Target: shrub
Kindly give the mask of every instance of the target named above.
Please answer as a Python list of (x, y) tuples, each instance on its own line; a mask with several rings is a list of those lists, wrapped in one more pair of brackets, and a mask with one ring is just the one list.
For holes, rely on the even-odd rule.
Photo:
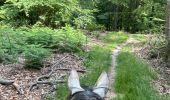
[(150, 41), (148, 43), (150, 51), (149, 52), (149, 57), (152, 58), (161, 58), (166, 55), (164, 51), (165, 51), (165, 47), (166, 48), (168, 43), (164, 34), (153, 34), (155, 35), (151, 36)]
[(43, 59), (49, 56), (50, 54), (49, 50), (35, 46), (36, 45), (30, 45), (29, 47), (28, 45), (28, 49), (27, 47), (24, 53), (26, 61), (25, 66), (27, 68), (31, 68), (40, 69), (43, 65)]
[(91, 22), (92, 12), (93, 10), (86, 9), (82, 9), (80, 3), (79, 5), (79, 0), (71, 0), (67, 1), (59, 0), (29, 0), (29, 2), (26, 0), (6, 0), (2, 6), (1, 5), (0, 14), (0, 19), (2, 23), (5, 23), (10, 25), (14, 27), (18, 27), (24, 25), (28, 26), (33, 25), (37, 25), (48, 26), (58, 28), (63, 26), (66, 24), (72, 24), (76, 26), (81, 26), (89, 23), (90, 20)]
[(75, 52), (79, 51), (83, 49), (82, 47), (85, 42), (85, 36), (81, 31), (73, 29), (72, 27), (67, 26), (59, 30), (58, 31), (57, 33), (62, 35), (62, 37), (60, 41), (58, 43), (58, 47), (60, 51), (65, 52)]
[(0, 27), (0, 42), (1, 52), (1, 56), (3, 56), (3, 58), (1, 59), (3, 63), (12, 63), (16, 62), (18, 57), (24, 50), (25, 45), (26, 45), (25, 41), (27, 37), (26, 36), (24, 31), (22, 31), (14, 30), (8, 27)]
[(103, 31), (106, 30), (105, 26), (100, 24), (92, 23), (88, 25), (87, 28), (88, 30), (92, 31), (99, 30)]
[(46, 27), (40, 28), (42, 27), (33, 27), (29, 33), (29, 35), (30, 35), (26, 41), (29, 44), (39, 45), (43, 47), (47, 47), (53, 49), (57, 49), (61, 52), (76, 52), (82, 50), (83, 43), (85, 42), (85, 35), (80, 31), (73, 28), (69, 26), (65, 26), (67, 27), (63, 27), (62, 29), (54, 30), (51, 29)]
[(26, 41), (28, 44), (32, 44), (39, 45), (43, 47), (50, 47), (48, 46), (52, 45), (53, 41), (53, 39), (52, 35), (49, 34), (45, 32), (37, 32), (37, 34), (36, 32), (34, 36), (29, 36)]
[[(34, 55), (42, 55), (40, 54), (42, 53), (38, 54), (35, 52), (33, 51), (39, 50), (44, 48), (55, 49), (59, 50), (59, 52), (75, 52), (83, 50), (83, 44), (85, 41), (85, 35), (80, 31), (73, 28), (69, 26), (67, 26), (57, 30), (45, 27), (36, 27), (30, 28), (22, 27), (19, 29), (13, 30), (15, 29), (4, 28), (0, 28), (0, 46), (2, 50), (0, 51), (1, 55), (0, 60), (3, 62), (8, 63), (12, 63), (17, 61), (18, 56), (24, 52), (25, 53), (30, 56), (29, 53), (33, 52)], [(35, 48), (36, 50), (34, 50), (28, 45), (37, 45), (39, 49)]]

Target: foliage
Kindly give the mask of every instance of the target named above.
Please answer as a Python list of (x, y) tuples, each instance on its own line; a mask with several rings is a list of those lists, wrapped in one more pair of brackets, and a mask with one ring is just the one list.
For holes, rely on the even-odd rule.
[(72, 24), (78, 26), (76, 27), (81, 26), (84, 24), (88, 24), (91, 19), (93, 19), (93, 15), (92, 17), (91, 14), (92, 10), (84, 9), (83, 10), (79, 4), (78, 0), (44, 0), (29, 0), (29, 3), (28, 0), (8, 0), (1, 6), (0, 13), (0, 20), (1, 18), (3, 22), (11, 25), (15, 27), (21, 26), (24, 25), (35, 25), (35, 24), (39, 25), (43, 25), (53, 27), (60, 27), (65, 25), (66, 24)]
[[(37, 57), (46, 57), (45, 55), (43, 56), (43, 52), (47, 52), (43, 49), (45, 48), (52, 49), (57, 49), (59, 53), (60, 52), (75, 52), (82, 51), (83, 49), (83, 45), (85, 41), (85, 35), (79, 30), (77, 30), (69, 26), (64, 27), (61, 29), (53, 29), (46, 27), (39, 27), (35, 26), (31, 28), (23, 27), (22, 27), (18, 29), (12, 29), (5, 27), (1, 27), (0, 32), (0, 44), (1, 48), (0, 55), (0, 60), (4, 63), (12, 63), (17, 61), (19, 56), (23, 53), (26, 53), (27, 55), (27, 60), (30, 56), (30, 59), (33, 59), (34, 56), (32, 55), (28, 55), (32, 52), (35, 55), (37, 55)], [(38, 47), (38, 48), (33, 47), (35, 48), (35, 51), (34, 51), (32, 46), (31, 49), (29, 45), (34, 45)], [(35, 63), (39, 62), (38, 59), (42, 60), (40, 59), (42, 58), (36, 58), (36, 56), (35, 57), (35, 59), (38, 61)], [(38, 51), (40, 52), (36, 52), (36, 50)], [(31, 63), (30, 64), (30, 66), (32, 66)], [(31, 62), (32, 61), (27, 61), (30, 62)]]
[(50, 52), (46, 49), (38, 47), (34, 45), (31, 45), (27, 47), (24, 53), (24, 55), (26, 60), (25, 64), (26, 62), (25, 66), (26, 68), (30, 68), (41, 69), (39, 68), (43, 67), (43, 62), (42, 64), (43, 59), (49, 56), (50, 54)]
[(1, 29), (0, 32), (0, 40), (1, 52), (1, 56), (2, 56), (4, 57), (0, 60), (3, 60), (4, 63), (12, 63), (17, 61), (17, 57), (22, 53), (24, 47), (23, 45), (25, 44), (24, 40), (25, 38), (23, 34), (24, 33), (16, 32), (15, 31), (8, 28), (4, 29)]
[(119, 29), (124, 30), (132, 32), (143, 31), (147, 30), (152, 32), (156, 32), (153, 30), (158, 29), (160, 29), (157, 31), (164, 30), (159, 26), (164, 26), (165, 13), (165, 9), (166, 5), (165, 0), (160, 1), (158, 0), (106, 0), (104, 3), (103, 0), (99, 0), (97, 8), (100, 11), (96, 13), (96, 18), (98, 23), (103, 24), (104, 24), (108, 31), (109, 30), (114, 30), (112, 29), (121, 30)]
[(102, 31), (105, 31), (106, 29), (104, 25), (95, 23), (94, 22), (90, 24), (85, 28), (91, 31), (100, 31), (98, 30)]
[(47, 1), (41, 0), (29, 0), (29, 2), (26, 0), (6, 0), (6, 2), (3, 0), (1, 5), (0, 6), (0, 21), (1, 23), (5, 23), (14, 27), (22, 26), (24, 25), (28, 26), (32, 25), (43, 26), (48, 26), (54, 28), (60, 28), (64, 25), (69, 24), (77, 28), (94, 30), (98, 29), (117, 30), (123, 30), (133, 32), (141, 31), (154, 32), (158, 32), (157, 33), (163, 30), (165, 19), (166, 0), (104, 0), (106, 1), (100, 0), (85, 0), (87, 1), (81, 0), (45, 0)]
[(35, 32), (34, 35), (28, 37), (26, 41), (28, 44), (40, 45), (42, 47), (47, 47), (52, 45), (54, 40), (53, 39), (52, 35), (48, 34), (49, 33), (38, 31), (40, 32)]
[(43, 47), (54, 49), (58, 49), (58, 51), (63, 52), (76, 52), (82, 50), (83, 50), (83, 45), (85, 42), (85, 35), (79, 30), (77, 30), (69, 26), (66, 26), (61, 29), (55, 30), (55, 29), (53, 30), (49, 28), (45, 27), (33, 27), (29, 33), (28, 35), (29, 35), (26, 41), (29, 44), (39, 45)]
[[(1, 51), (0, 53), (1, 57), (0, 57), (3, 63), (13, 63), (17, 62), (18, 58), (23, 52), (27, 52), (27, 56), (29, 51), (30, 52), (32, 49), (31, 50), (28, 46), (27, 48), (27, 44), (26, 39), (27, 39), (26, 32), (22, 31), (17, 31), (12, 29), (8, 29), (4, 28), (6, 29), (1, 29), (0, 34), (1, 32), (1, 39), (0, 37), (1, 43)], [(36, 55), (38, 56), (43, 56), (41, 55)], [(33, 54), (35, 55), (37, 54)], [(33, 60), (33, 57), (32, 58)], [(31, 62), (30, 63), (31, 65)]]
[(72, 28), (68, 26), (65, 27), (57, 31), (59, 33), (63, 36), (62, 37), (58, 44), (59, 45), (59, 49), (62, 51), (69, 51), (74, 52), (82, 50), (83, 48), (82, 49), (84, 42), (85, 44), (85, 35), (79, 30), (75, 30)]

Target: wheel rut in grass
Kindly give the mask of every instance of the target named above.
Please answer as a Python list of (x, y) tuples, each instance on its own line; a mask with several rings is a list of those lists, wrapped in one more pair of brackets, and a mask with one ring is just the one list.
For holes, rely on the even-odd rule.
[(129, 39), (124, 43), (122, 44), (112, 51), (112, 56), (111, 54), (112, 58), (112, 63), (108, 74), (110, 83), (109, 86), (109, 90), (106, 96), (106, 99), (104, 100), (111, 100), (116, 97), (116, 94), (113, 89), (113, 85), (115, 81), (116, 75), (116, 71), (117, 61), (116, 60), (119, 53), (121, 49), (125, 46), (130, 42), (132, 38), (131, 39), (131, 35), (129, 35)]

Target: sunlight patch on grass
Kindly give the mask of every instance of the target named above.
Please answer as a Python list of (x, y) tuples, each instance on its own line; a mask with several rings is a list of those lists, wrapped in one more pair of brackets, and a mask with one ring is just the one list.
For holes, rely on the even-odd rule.
[(124, 43), (128, 38), (128, 34), (121, 31), (119, 32), (109, 32), (103, 39), (104, 43), (106, 44), (106, 48), (113, 49), (122, 43)]

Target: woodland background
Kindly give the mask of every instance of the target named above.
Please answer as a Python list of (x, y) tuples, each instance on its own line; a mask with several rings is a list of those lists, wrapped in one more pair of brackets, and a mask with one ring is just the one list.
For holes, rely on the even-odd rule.
[[(0, 0), (0, 63), (5, 65), (17, 63), (23, 63), (22, 61), (24, 58), (24, 69), (42, 69), (44, 65), (44, 60), (54, 54), (58, 53), (63, 54), (67, 53), (72, 54), (76, 54), (85, 59), (84, 66), (96, 66), (101, 65), (105, 67), (100, 69), (99, 69), (97, 73), (92, 73), (88, 75), (93, 75), (95, 76), (88, 81), (90, 85), (96, 81), (94, 81), (103, 70), (109, 68), (104, 68), (110, 64), (106, 61), (103, 65), (99, 63), (110, 59), (108, 55), (110, 54), (110, 48), (114, 48), (121, 43), (125, 42), (129, 36), (126, 34), (139, 34), (133, 36), (139, 39), (143, 39), (143, 35), (150, 35), (153, 37), (149, 42), (149, 59), (155, 58), (158, 59), (161, 64), (163, 63), (165, 68), (170, 68), (170, 1), (164, 0)], [(106, 46), (102, 47), (96, 47), (92, 48), (88, 47), (89, 43), (89, 37), (92, 37), (96, 39), (103, 40)], [(59, 96), (56, 97), (60, 98), (68, 92), (59, 93)], [(59, 88), (59, 89), (65, 91), (65, 86)], [(100, 53), (105, 53), (106, 55), (100, 56), (96, 56), (102, 54)], [(106, 34), (106, 37), (102, 38), (103, 34)], [(93, 44), (92, 40), (89, 44)], [(111, 38), (113, 35), (114, 39)], [(93, 69), (96, 67), (92, 67)], [(1, 83), (1, 76), (0, 81)]]

